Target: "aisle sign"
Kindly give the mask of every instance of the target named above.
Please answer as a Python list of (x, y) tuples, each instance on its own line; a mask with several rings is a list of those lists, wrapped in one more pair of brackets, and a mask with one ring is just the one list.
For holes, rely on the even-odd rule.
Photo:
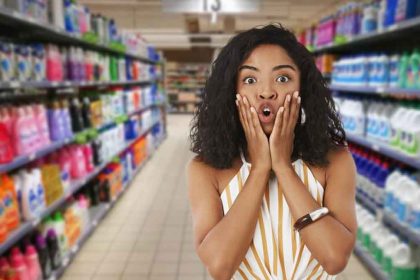
[(260, 0), (162, 0), (163, 6), (163, 11), (170, 13), (254, 13), (260, 11)]

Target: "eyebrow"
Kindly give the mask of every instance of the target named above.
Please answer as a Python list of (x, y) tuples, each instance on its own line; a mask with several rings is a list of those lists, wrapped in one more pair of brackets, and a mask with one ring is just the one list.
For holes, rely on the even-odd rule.
[[(296, 69), (291, 65), (286, 64), (284, 65), (278, 65), (274, 67), (273, 67), (272, 71), (275, 71), (281, 69), (288, 68), (293, 70), (296, 71)], [(259, 69), (253, 66), (247, 65), (243, 65), (239, 67), (239, 71), (246, 69), (247, 69), (259, 72)]]

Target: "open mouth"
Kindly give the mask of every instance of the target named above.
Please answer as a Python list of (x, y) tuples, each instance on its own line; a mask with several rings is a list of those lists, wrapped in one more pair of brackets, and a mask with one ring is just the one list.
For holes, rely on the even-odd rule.
[(274, 109), (270, 104), (266, 103), (267, 104), (262, 104), (259, 109), (259, 113), (258, 115), (261, 122), (262, 123), (271, 123), (274, 119), (275, 115), (274, 113)]

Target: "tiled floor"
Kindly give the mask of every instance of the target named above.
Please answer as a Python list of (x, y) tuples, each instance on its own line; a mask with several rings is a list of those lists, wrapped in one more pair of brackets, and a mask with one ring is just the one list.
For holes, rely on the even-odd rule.
[[(144, 279), (157, 280), (200, 280), (211, 279), (195, 254), (192, 243), (192, 234), (190, 214), (188, 205), (185, 176), (185, 165), (192, 155), (188, 150), (188, 126), (191, 116), (172, 115), (168, 117), (168, 137), (137, 177), (133, 184), (99, 226), (80, 251), (76, 258), (66, 271), (63, 280), (117, 279), (138, 280)], [(358, 280), (372, 279), (355, 257), (352, 257), (345, 271), (337, 279)]]

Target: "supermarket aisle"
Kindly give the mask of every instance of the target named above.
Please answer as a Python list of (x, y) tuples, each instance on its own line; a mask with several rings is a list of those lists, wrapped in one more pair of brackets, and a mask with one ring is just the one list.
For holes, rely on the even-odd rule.
[[(75, 260), (65, 273), (63, 280), (106, 279), (136, 279), (199, 280), (210, 279), (193, 250), (190, 213), (188, 206), (184, 168), (187, 161), (192, 155), (188, 150), (188, 124), (192, 116), (168, 115), (168, 137), (153, 157), (137, 177), (133, 184), (83, 247)], [(356, 258), (352, 257), (348, 266), (345, 271), (338, 279), (352, 279), (363, 280), (372, 279)]]

